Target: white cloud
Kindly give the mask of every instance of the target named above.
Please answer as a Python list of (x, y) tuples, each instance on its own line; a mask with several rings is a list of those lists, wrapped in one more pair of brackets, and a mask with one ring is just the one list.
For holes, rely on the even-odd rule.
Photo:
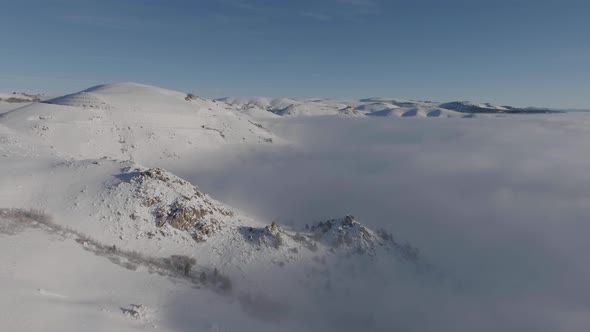
[(555, 116), (509, 117), (489, 119), (290, 119), (275, 123), (274, 130), (301, 143), (288, 148), (267, 148), (236, 154), (205, 156), (194, 162), (186, 161), (187, 169), (177, 168), (172, 170), (197, 184), (214, 197), (269, 219), (280, 217), (283, 223), (301, 224), (351, 213), (370, 226), (389, 228), (399, 240), (408, 240), (445, 272), (444, 280), (409, 274), (399, 268), (385, 280), (363, 276), (346, 289), (347, 298), (312, 294), (301, 302), (292, 302), (294, 318), (306, 318), (280, 324), (310, 324), (312, 330), (359, 330), (359, 324), (372, 331), (581, 331), (590, 328), (590, 318), (580, 314), (588, 311), (587, 299), (590, 295), (586, 285), (590, 275), (589, 241), (590, 225), (587, 219), (590, 196), (589, 159), (578, 152), (590, 149), (589, 115), (566, 114)]

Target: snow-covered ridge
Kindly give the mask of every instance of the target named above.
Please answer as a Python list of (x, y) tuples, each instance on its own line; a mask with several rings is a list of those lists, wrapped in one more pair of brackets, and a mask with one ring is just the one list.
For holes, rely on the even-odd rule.
[(466, 117), (470, 117), (474, 114), (530, 113), (550, 113), (552, 110), (529, 108), (525, 109), (506, 106), (499, 106), (488, 103), (476, 103), (465, 101), (442, 103), (427, 101), (419, 101), (395, 98), (370, 98), (348, 101), (340, 101), (325, 99), (306, 99), (300, 100), (284, 98), (275, 99), (262, 97), (241, 97), (237, 98), (227, 97), (219, 100), (229, 104), (242, 111), (252, 114), (261, 114), (267, 112), (274, 115), (285, 116), (319, 116), (334, 115), (357, 116), (406, 117)]
[(183, 95), (183, 93), (176, 91), (158, 87), (134, 82), (119, 82), (117, 83), (104, 84), (91, 87), (83, 91), (87, 93), (115, 94), (154, 94), (172, 95), (170, 96), (179, 95)]
[[(116, 215), (122, 216), (124, 223), (137, 225), (128, 229), (138, 233), (126, 233), (122, 235), (126, 238), (146, 237), (159, 239), (163, 237), (176, 238), (184, 242), (187, 237), (192, 237), (194, 250), (206, 250), (211, 246), (222, 246), (234, 256), (266, 264), (274, 262), (281, 265), (297, 261), (308, 261), (314, 257), (329, 256), (336, 260), (353, 256), (375, 257), (381, 255), (389, 255), (414, 263), (420, 262), (418, 251), (411, 246), (397, 242), (390, 233), (383, 230), (374, 231), (363, 225), (351, 216), (311, 224), (300, 229), (286, 228), (274, 222), (269, 224), (255, 220), (213, 199), (190, 183), (160, 168), (130, 167), (119, 176), (123, 180), (107, 192), (103, 203), (111, 207)], [(246, 250), (253, 246), (256, 250)]]
[(0, 124), (32, 137), (42, 145), (52, 146), (56, 151), (76, 158), (97, 159), (105, 156), (113, 159), (134, 160), (140, 162), (163, 159), (178, 158), (197, 149), (215, 149), (227, 144), (266, 144), (281, 141), (275, 135), (248, 115), (237, 111), (225, 103), (198, 97), (190, 94), (134, 83), (117, 83), (93, 87), (80, 92), (21, 107), (0, 115)]
[(236, 109), (247, 112), (264, 111), (281, 116), (317, 116), (336, 115), (341, 114), (341, 110), (350, 105), (346, 102), (330, 100), (316, 99), (297, 100), (288, 98), (282, 98), (248, 97), (225, 97), (217, 100), (233, 106)]
[[(89, 108), (129, 110), (139, 108), (145, 111), (149, 110), (148, 104), (152, 108), (165, 107), (169, 108), (174, 107), (186, 108), (186, 101), (187, 93), (131, 82), (123, 82), (94, 86), (79, 92), (51, 99), (44, 102), (51, 104), (78, 107)], [(201, 104), (191, 104), (191, 106), (205, 107), (209, 109), (215, 107), (217, 103), (213, 101), (209, 101), (205, 99), (201, 99)]]
[(442, 108), (459, 111), (460, 112), (474, 112), (486, 110), (491, 111), (506, 111), (510, 109), (510, 107), (503, 106), (499, 106), (488, 103), (475, 103), (468, 101), (457, 101), (445, 103), (438, 105)]
[(50, 104), (69, 106), (79, 107), (86, 108), (94, 108), (98, 109), (109, 110), (111, 107), (104, 99), (97, 95), (92, 93), (86, 92), (79, 92), (77, 93), (71, 94), (55, 98), (45, 101), (45, 103)]
[(284, 247), (288, 247), (290, 251), (297, 252), (301, 250), (317, 253), (348, 256), (355, 255), (372, 257), (387, 252), (412, 263), (421, 263), (419, 250), (408, 244), (396, 242), (392, 234), (382, 229), (374, 231), (363, 225), (353, 216), (349, 215), (342, 218), (328, 220), (305, 225), (305, 229), (295, 230), (286, 230), (274, 222), (260, 229), (250, 228), (244, 230), (247, 239), (258, 245), (275, 249), (279, 251)]
[(456, 112), (440, 108), (432, 107), (412, 107), (408, 108), (402, 107), (396, 107), (368, 113), (364, 114), (368, 116), (379, 117), (389, 117), (393, 116), (398, 117), (461, 117), (462, 115)]
[[(447, 108), (466, 107), (463, 113), (440, 107), (440, 103), (383, 98), (343, 101), (317, 99), (252, 102), (246, 107), (176, 91), (132, 83), (117, 83), (93, 87), (46, 103), (0, 103), (0, 263), (0, 281), (4, 287), (0, 305), (7, 320), (0, 319), (4, 331), (51, 330), (82, 331), (93, 325), (109, 330), (132, 331), (142, 330), (253, 331), (398, 330), (408, 326), (423, 331), (461, 324), (466, 313), (491, 316), (459, 330), (471, 331), (475, 325), (505, 330), (493, 322), (513, 318), (515, 331), (522, 327), (520, 314), (541, 297), (553, 299), (532, 311), (535, 321), (563, 303), (557, 319), (540, 322), (546, 327), (576, 320), (585, 307), (577, 295), (585, 282), (578, 274), (587, 264), (564, 265), (584, 240), (561, 234), (556, 238), (553, 219), (569, 221), (560, 210), (572, 208), (571, 227), (580, 230), (575, 217), (583, 214), (582, 197), (571, 197), (562, 193), (579, 192), (579, 182), (565, 174), (545, 176), (558, 168), (538, 156), (564, 154), (564, 148), (555, 139), (571, 132), (575, 142), (584, 142), (586, 114), (571, 114), (571, 120), (550, 116), (525, 121), (505, 116), (496, 120), (394, 121), (399, 118), (472, 116), (478, 107), (499, 114), (511, 113), (513, 108), (464, 102)], [(19, 214), (2, 211), (29, 211), (33, 208), (52, 216), (53, 224), (19, 220)], [(439, 314), (442, 307), (443, 317), (421, 325), (399, 320), (409, 315), (419, 322)], [(280, 147), (273, 132), (282, 133), (297, 143)], [(532, 195), (530, 183), (559, 190)], [(583, 160), (567, 164), (568, 174), (585, 167)], [(222, 201), (226, 201), (267, 217), (253, 217)], [(547, 217), (539, 222), (538, 202), (555, 203), (541, 212)], [(539, 244), (537, 235), (529, 239), (528, 224), (548, 241)], [(400, 238), (410, 235), (425, 253)], [(323, 115), (292, 121), (282, 117)], [(453, 186), (476, 178), (475, 186)], [(336, 119), (340, 116), (373, 117), (369, 119)], [(565, 248), (563, 237), (577, 245)], [(524, 178), (524, 188), (512, 180)], [(437, 236), (419, 234), (424, 228)], [(499, 154), (498, 146), (511, 147)], [(379, 227), (400, 231), (396, 235)], [(562, 314), (571, 308), (572, 316)]]
[(13, 93), (1, 93), (0, 91), (0, 102), (13, 103), (22, 103), (37, 102), (41, 101), (43, 96), (42, 95), (38, 95), (23, 93), (11, 92)]

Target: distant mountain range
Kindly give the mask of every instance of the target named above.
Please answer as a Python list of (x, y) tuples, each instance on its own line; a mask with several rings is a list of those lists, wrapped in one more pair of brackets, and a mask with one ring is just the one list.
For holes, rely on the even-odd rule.
[(306, 99), (300, 100), (285, 98), (279, 98), (275, 99), (262, 97), (225, 97), (217, 100), (238, 108), (253, 115), (264, 115), (264, 111), (281, 116), (324, 115), (369, 116), (427, 117), (463, 117), (475, 114), (525, 114), (558, 113), (565, 112), (561, 110), (554, 110), (546, 108), (520, 108), (509, 106), (499, 106), (486, 103), (475, 103), (467, 101), (460, 101), (441, 103), (426, 101), (417, 101), (404, 99), (376, 98), (370, 98), (351, 101), (326, 99)]
[[(199, 101), (223, 107), (240, 111), (256, 117), (293, 116), (322, 116), (331, 115), (354, 116), (387, 116), (410, 117), (463, 117), (475, 114), (530, 114), (561, 113), (571, 111), (584, 111), (586, 110), (555, 109), (549, 108), (500, 106), (487, 103), (479, 103), (467, 101), (440, 102), (426, 101), (420, 101), (396, 98), (368, 98), (356, 100), (340, 100), (316, 98), (304, 99), (253, 97), (228, 97), (211, 100), (198, 97), (193, 94), (186, 94), (186, 101)], [(103, 91), (113, 91), (120, 95), (128, 94), (134, 91), (130, 86), (148, 86), (135, 83), (116, 83), (90, 88), (80, 92), (56, 98), (50, 99), (43, 95), (12, 92), (13, 93), (0, 93), (0, 102), (11, 103), (20, 103), (43, 102), (51, 104), (92, 108), (100, 108), (109, 107), (105, 103), (96, 99), (96, 93)], [(152, 87), (152, 89), (162, 91), (171, 91), (160, 88)], [(181, 92), (173, 92), (180, 95), (185, 95)]]

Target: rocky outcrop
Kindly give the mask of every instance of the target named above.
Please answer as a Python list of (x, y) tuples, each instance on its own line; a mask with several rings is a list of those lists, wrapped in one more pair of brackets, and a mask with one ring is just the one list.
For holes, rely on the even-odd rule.
[(234, 212), (220, 203), (213, 200), (203, 193), (196, 187), (160, 168), (153, 168), (135, 173), (128, 184), (123, 184), (123, 186), (131, 185), (134, 198), (139, 204), (138, 210), (131, 216), (135, 219), (147, 214), (152, 222), (159, 228), (169, 226), (180, 230), (189, 232), (196, 241), (204, 241), (224, 227), (225, 220), (234, 216)]

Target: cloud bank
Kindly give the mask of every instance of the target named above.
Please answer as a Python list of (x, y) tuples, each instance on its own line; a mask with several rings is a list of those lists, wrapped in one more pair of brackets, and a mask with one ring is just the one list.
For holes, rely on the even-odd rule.
[[(288, 147), (256, 149), (201, 157), (180, 168), (170, 165), (171, 171), (189, 180), (222, 201), (269, 220), (277, 218), (283, 223), (295, 225), (351, 214), (370, 226), (388, 228), (399, 238), (414, 244), (445, 273), (442, 279), (416, 275), (399, 266), (381, 266), (342, 283), (340, 291), (328, 293), (311, 291), (294, 303), (293, 315), (280, 322), (284, 328), (305, 326), (311, 330), (355, 331), (361, 329), (380, 331), (402, 330), (407, 331), (579, 331), (589, 329), (590, 291), (586, 288), (590, 275), (588, 207), (590, 196), (590, 178), (586, 177), (590, 161), (584, 154), (590, 147), (589, 117), (583, 113), (556, 116), (512, 117), (485, 119), (286, 119), (269, 124), (275, 131), (298, 143)], [(289, 288), (290, 281), (281, 281), (270, 293)]]

